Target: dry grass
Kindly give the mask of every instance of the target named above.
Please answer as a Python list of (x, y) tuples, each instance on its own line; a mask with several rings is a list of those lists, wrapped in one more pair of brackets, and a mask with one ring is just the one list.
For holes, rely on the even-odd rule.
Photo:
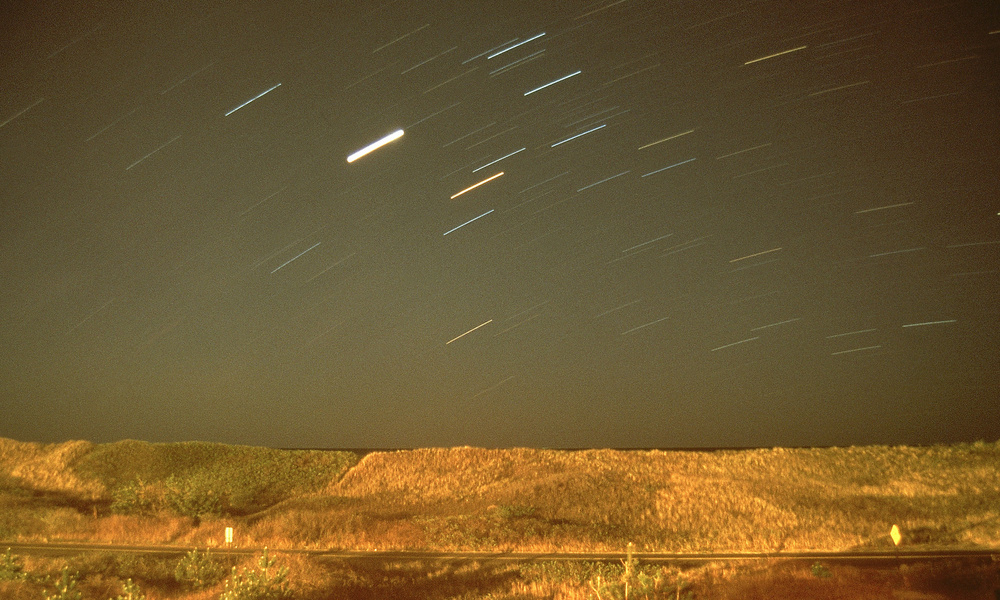
[[(890, 547), (889, 528), (898, 523), (909, 547), (999, 547), (1000, 539), (1000, 443), (925, 447), (869, 447), (693, 452), (452, 448), (370, 453), (360, 460), (346, 453), (299, 452), (208, 444), (87, 443), (35, 444), (0, 439), (0, 546), (3, 540), (87, 540), (133, 544), (170, 543), (211, 547), (222, 545), (225, 527), (235, 527), (237, 545), (294, 548), (523, 550), (528, 551), (621, 550), (632, 541), (638, 551), (784, 551)], [(428, 571), (427, 565), (322, 565), (286, 555), (299, 598), (474, 598), (587, 598), (593, 596), (587, 573), (535, 572), (510, 565), (445, 565)], [(846, 571), (839, 587), (801, 570), (718, 570), (699, 573), (699, 598), (774, 598), (771, 588), (798, 590), (798, 598), (887, 597), (883, 591), (915, 582), (913, 572), (903, 579)], [(168, 478), (198, 482), (227, 500), (222, 512), (192, 519), (162, 507), (147, 514), (116, 514), (109, 509), (116, 490), (138, 480), (161, 487)], [(90, 564), (86, 586), (98, 597), (128, 575), (127, 569)], [(207, 592), (190, 593), (148, 573), (143, 576), (153, 590), (148, 599), (218, 597)], [(920, 586), (927, 599), (952, 586), (976, 587), (925, 570)], [(28, 583), (0, 582), (0, 598), (21, 598)], [(975, 571), (969, 580), (983, 581), (984, 572)]]
[(1000, 585), (995, 566), (989, 564), (956, 561), (934, 564), (905, 565), (887, 568), (864, 568), (853, 566), (830, 566), (828, 577), (816, 577), (808, 565), (797, 563), (785, 563), (764, 567), (760, 566), (746, 567), (734, 573), (709, 575), (700, 581), (698, 598), (708, 600), (782, 600), (786, 599), (835, 600), (871, 599), (875, 598), (921, 600), (994, 600), (994, 592)]
[[(234, 526), (243, 546), (383, 549), (566, 550), (620, 550), (631, 540), (639, 551), (746, 551), (837, 550), (891, 546), (887, 530), (896, 523), (904, 531), (904, 545), (1000, 547), (1000, 444), (917, 447), (868, 447), (694, 452), (453, 448), (371, 453), (360, 459), (319, 452), (308, 453), (206, 444), (149, 444), (143, 443), (39, 445), (0, 439), (0, 539), (65, 539), (133, 543), (221, 544), (225, 526)], [(159, 482), (170, 476), (196, 478), (222, 490), (230, 508), (222, 514), (193, 519), (162, 511), (144, 516), (109, 514), (110, 491), (136, 478)]]
[[(964, 446), (785, 449), (714, 452), (497, 450), (467, 448), (419, 450), (369, 454), (344, 477), (324, 490), (327, 497), (342, 501), (315, 513), (337, 513), (339, 522), (352, 519), (387, 524), (401, 521), (419, 525), (428, 547), (555, 549), (620, 549), (630, 540), (646, 551), (725, 551), (832, 550), (891, 545), (887, 533), (892, 524), (900, 524), (910, 544), (997, 546), (1000, 542), (1000, 447), (996, 443)], [(350, 528), (342, 527), (338, 535), (315, 536), (334, 545), (346, 545)], [(382, 545), (403, 548), (409, 542), (382, 536)], [(406, 530), (398, 524), (389, 529)]]
[(0, 472), (21, 481), (25, 485), (35, 490), (67, 493), (84, 497), (98, 497), (107, 490), (97, 480), (79, 478), (70, 467), (80, 457), (93, 450), (94, 444), (84, 441), (73, 441), (60, 444), (41, 444), (0, 438)]
[[(396, 562), (341, 561), (275, 553), (277, 567), (287, 567), (295, 600), (348, 600), (523, 599), (593, 600), (600, 589), (602, 600), (622, 597), (621, 564), (579, 563), (536, 563), (524, 565), (470, 561)], [(999, 584), (995, 565), (967, 562), (874, 568), (831, 565), (824, 577), (817, 576), (807, 563), (750, 563), (731, 565), (706, 565), (683, 573), (667, 567), (639, 565), (656, 582), (630, 597), (665, 600), (677, 598), (676, 587), (680, 582), (682, 598), (705, 600), (867, 600), (875, 598), (921, 600), (991, 600)], [(44, 578), (55, 579), (64, 565), (77, 574), (84, 599), (103, 600), (117, 596), (126, 577), (138, 583), (148, 600), (214, 600), (220, 596), (224, 581), (202, 590), (188, 590), (172, 578), (177, 559), (95, 553), (68, 558), (31, 559), (26, 565), (33, 575), (30, 581), (0, 582), (0, 597), (9, 600), (36, 600), (52, 589)], [(253, 567), (253, 558), (247, 556), (232, 564), (226, 557), (217, 557), (228, 567)]]

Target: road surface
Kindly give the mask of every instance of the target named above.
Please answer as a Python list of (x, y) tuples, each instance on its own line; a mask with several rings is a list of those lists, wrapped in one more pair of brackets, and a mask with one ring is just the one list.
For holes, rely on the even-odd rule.
[[(761, 559), (863, 562), (916, 562), (945, 559), (1000, 559), (1000, 549), (904, 549), (898, 550), (873, 550), (838, 552), (825, 552), (817, 551), (801, 552), (689, 553), (662, 553), (634, 552), (632, 557), (644, 563), (691, 563)], [(301, 554), (326, 559), (394, 561), (474, 561), (529, 562), (552, 561), (617, 561), (626, 559), (626, 552), (487, 552), (465, 551), (361, 551), (330, 549), (302, 549), (270, 548), (268, 552)], [(13, 553), (37, 555), (67, 555), (98, 551), (122, 553), (138, 553), (165, 556), (178, 556), (202, 547), (175, 545), (129, 545), (71, 542), (0, 542), (0, 551), (10, 548)], [(264, 548), (250, 547), (213, 547), (211, 552), (221, 555), (255, 555), (262, 552)]]

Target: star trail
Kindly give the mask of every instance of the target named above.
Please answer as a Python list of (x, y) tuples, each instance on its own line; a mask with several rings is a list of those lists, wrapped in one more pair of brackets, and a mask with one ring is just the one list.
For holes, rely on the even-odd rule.
[(12, 4), (1, 51), (0, 146), (2, 281), (0, 296), (0, 436), (37, 440), (206, 440), (288, 447), (536, 446), (549, 447), (690, 447), (931, 443), (1000, 438), (1000, 35), (1000, 8), (983, 2), (670, 2), (639, 0), (588, 3), (470, 2), (245, 3), (205, 0), (193, 3)]

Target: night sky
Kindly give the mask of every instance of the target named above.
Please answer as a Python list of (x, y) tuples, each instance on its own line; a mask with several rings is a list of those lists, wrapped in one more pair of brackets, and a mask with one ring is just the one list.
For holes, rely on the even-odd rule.
[[(0, 39), (0, 436), (36, 441), (203, 440), (286, 447), (540, 446), (547, 447), (688, 447), (936, 443), (1000, 438), (1000, 4), (982, 1), (851, 2), (654, 0), (389, 2), (203, 2), (6, 2)], [(347, 156), (399, 129), (403, 136), (350, 163)]]

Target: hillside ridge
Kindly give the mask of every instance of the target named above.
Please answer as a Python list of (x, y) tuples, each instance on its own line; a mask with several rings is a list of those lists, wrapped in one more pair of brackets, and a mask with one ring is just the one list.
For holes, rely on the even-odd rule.
[(367, 549), (521, 550), (530, 551), (619, 549), (631, 541), (642, 551), (744, 551), (837, 550), (890, 547), (889, 528), (896, 523), (904, 532), (904, 544), (925, 547), (997, 547), (1000, 541), (1000, 442), (916, 447), (898, 446), (690, 451), (588, 449), (572, 450), (455, 447), (369, 452), (363, 456), (343, 451), (289, 450), (199, 442), (157, 444), (132, 440), (103, 444), (81, 441), (47, 444), (0, 439), (0, 540), (56, 539), (119, 542), (179, 542), (217, 546), (225, 526), (233, 526), (247, 545)]

